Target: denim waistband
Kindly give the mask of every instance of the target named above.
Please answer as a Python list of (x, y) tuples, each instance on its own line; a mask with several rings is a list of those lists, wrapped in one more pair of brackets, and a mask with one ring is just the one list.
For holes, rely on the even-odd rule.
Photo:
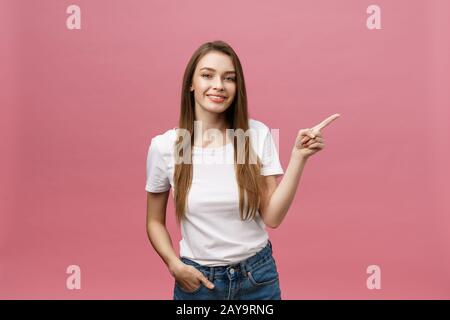
[(237, 274), (241, 274), (246, 277), (247, 273), (257, 268), (261, 265), (272, 259), (272, 244), (269, 239), (267, 245), (261, 250), (254, 255), (242, 261), (237, 263), (224, 266), (209, 266), (201, 265), (196, 262), (181, 256), (181, 260), (185, 263), (193, 266), (205, 274), (205, 276), (209, 278), (210, 281), (216, 278), (224, 278), (230, 275)]

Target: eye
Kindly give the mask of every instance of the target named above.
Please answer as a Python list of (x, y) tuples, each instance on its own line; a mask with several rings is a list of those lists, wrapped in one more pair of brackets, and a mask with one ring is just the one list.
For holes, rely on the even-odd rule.
[(233, 77), (227, 77), (226, 79), (230, 81), (235, 81), (235, 78)]
[(205, 78), (208, 78), (212, 76), (208, 74), (207, 74), (202, 74), (201, 76)]

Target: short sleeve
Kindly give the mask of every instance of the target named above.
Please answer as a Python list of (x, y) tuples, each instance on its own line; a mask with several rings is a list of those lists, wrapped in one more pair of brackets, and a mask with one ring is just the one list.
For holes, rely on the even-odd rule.
[(146, 185), (145, 190), (149, 192), (156, 192), (156, 193), (168, 191), (170, 188), (170, 182), (168, 178), (167, 166), (164, 160), (156, 142), (154, 137), (149, 147), (147, 156), (146, 169)]
[(284, 174), (284, 172), (280, 162), (278, 152), (271, 133), (268, 128), (264, 136), (264, 140), (262, 154), (262, 162), (261, 175), (267, 176), (270, 175), (280, 175)]

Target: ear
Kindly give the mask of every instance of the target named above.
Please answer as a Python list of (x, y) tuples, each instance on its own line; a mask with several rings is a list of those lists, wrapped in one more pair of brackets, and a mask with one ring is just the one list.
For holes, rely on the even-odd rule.
[(194, 89), (191, 85), (190, 90), (190, 91), (194, 91)]

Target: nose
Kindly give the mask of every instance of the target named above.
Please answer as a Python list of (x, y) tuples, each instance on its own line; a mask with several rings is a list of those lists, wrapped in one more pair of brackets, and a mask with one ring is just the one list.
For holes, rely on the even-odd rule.
[(221, 77), (217, 77), (213, 85), (213, 88), (219, 91), (223, 91), (223, 84), (221, 79), (219, 78)]

